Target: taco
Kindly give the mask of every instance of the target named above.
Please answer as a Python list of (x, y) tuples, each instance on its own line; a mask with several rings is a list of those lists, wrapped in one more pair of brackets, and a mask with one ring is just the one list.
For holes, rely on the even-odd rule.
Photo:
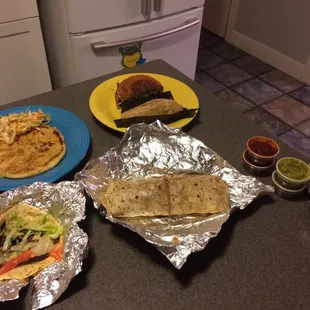
[(42, 210), (27, 204), (22, 203), (11, 208), (0, 216), (0, 280), (19, 279), (25, 279), (34, 275), (56, 261), (62, 260), (64, 251), (64, 227), (50, 214)]

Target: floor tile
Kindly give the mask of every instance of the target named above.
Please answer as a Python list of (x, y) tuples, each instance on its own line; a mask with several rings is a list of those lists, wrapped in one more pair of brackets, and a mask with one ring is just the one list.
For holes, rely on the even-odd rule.
[(244, 112), (254, 107), (255, 105), (250, 102), (233, 91), (228, 89), (225, 89), (215, 94), (217, 97), (231, 105), (235, 108), (241, 112)]
[(253, 76), (249, 74), (243, 70), (231, 64), (223, 64), (219, 66), (218, 66), (207, 71), (207, 73), (225, 85), (229, 87), (244, 81), (252, 77)]
[(264, 74), (260, 76), (261, 79), (278, 88), (284, 92), (287, 93), (297, 89), (298, 88), (302, 87), (304, 84), (301, 82), (290, 76), (279, 70), (276, 69), (268, 73)]
[(209, 49), (212, 51), (216, 54), (222, 58), (227, 60), (231, 60), (247, 55), (247, 53), (232, 45), (226, 42), (221, 44), (213, 46)]
[(219, 44), (224, 42), (225, 41), (221, 38), (208, 31), (202, 29), (200, 37), (200, 45), (205, 47), (209, 47), (213, 45)]
[(310, 137), (310, 120), (307, 121), (297, 126), (296, 129), (304, 134), (309, 137)]
[(198, 54), (197, 67), (200, 69), (207, 69), (214, 66), (218, 65), (224, 62), (224, 60), (213, 53), (206, 49), (202, 49), (204, 50), (200, 50)]
[(305, 136), (297, 131), (298, 130), (296, 130), (292, 129), (279, 136), (279, 137), (282, 141), (286, 143), (292, 148), (297, 151), (298, 151), (307, 157), (310, 158), (310, 139)]
[(272, 66), (258, 59), (253, 56), (249, 55), (242, 57), (234, 61), (233, 63), (250, 73), (254, 75), (259, 75), (263, 73), (265, 73), (274, 69)]
[(195, 81), (199, 84), (203, 86), (212, 93), (217, 92), (227, 87), (224, 86), (224, 85), (218, 82), (204, 72), (200, 70), (199, 69), (196, 73), (195, 77)]
[(309, 119), (310, 119), (310, 107), (303, 104), (295, 99), (287, 95), (280, 98), (278, 98), (262, 106), (266, 110), (283, 121), (292, 126), (295, 126)]
[(310, 106), (310, 86), (305, 86), (290, 93), (290, 95), (304, 103)]
[(233, 88), (236, 91), (244, 97), (256, 104), (259, 105), (263, 104), (267, 102), (280, 96), (281, 96), (282, 92), (271, 86), (256, 78), (255, 78), (238, 85)]
[(258, 107), (254, 109), (245, 113), (246, 117), (247, 116), (253, 121), (259, 124), (265, 129), (275, 135), (282, 133), (290, 128), (290, 126), (286, 124), (277, 118), (271, 115), (260, 107)]

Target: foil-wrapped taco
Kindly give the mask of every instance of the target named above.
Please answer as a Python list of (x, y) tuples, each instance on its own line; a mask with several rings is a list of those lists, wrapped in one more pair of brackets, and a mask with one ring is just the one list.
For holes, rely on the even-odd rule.
[(87, 253), (88, 243), (88, 237), (79, 227), (77, 223), (85, 218), (85, 208), (86, 200), (81, 186), (76, 182), (66, 182), (54, 184), (38, 182), (8, 191), (0, 195), (0, 301), (6, 301), (15, 299), (19, 297), (19, 291), (25, 286), (30, 284), (28, 298), (25, 303), (33, 309), (39, 309), (50, 305), (56, 301), (66, 289), (73, 278), (81, 271), (83, 260)]

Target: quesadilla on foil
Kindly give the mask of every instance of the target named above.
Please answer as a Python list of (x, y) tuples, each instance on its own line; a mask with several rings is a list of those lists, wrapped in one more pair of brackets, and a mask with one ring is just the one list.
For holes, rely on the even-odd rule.
[(98, 193), (98, 198), (104, 206), (109, 214), (116, 217), (164, 216), (168, 216), (198, 214), (211, 214), (229, 211), (229, 192), (227, 183), (217, 176), (199, 175), (174, 175), (170, 176), (131, 180), (110, 179), (107, 189)]
[(166, 124), (168, 124), (179, 120), (185, 118), (193, 117), (198, 109), (187, 109), (183, 107), (173, 100), (169, 99), (155, 99), (150, 101), (149, 101), (122, 113), (120, 119), (115, 120), (116, 127), (128, 127), (133, 124), (138, 123), (144, 123), (149, 124), (157, 120), (159, 120)]
[(0, 215), (0, 280), (19, 279), (25, 279), (34, 275), (56, 261), (62, 260), (64, 251), (64, 227), (50, 214), (40, 209), (27, 204), (21, 203), (11, 208)]

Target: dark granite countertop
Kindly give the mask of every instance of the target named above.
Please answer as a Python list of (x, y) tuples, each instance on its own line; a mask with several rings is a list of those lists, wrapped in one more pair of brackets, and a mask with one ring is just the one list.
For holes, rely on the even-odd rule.
[[(88, 258), (84, 262), (83, 271), (72, 281), (67, 290), (50, 309), (161, 309), (284, 309), (310, 309), (310, 215), (309, 200), (306, 196), (296, 201), (286, 201), (272, 194), (258, 199), (243, 211), (236, 211), (224, 225), (219, 235), (208, 244), (205, 250), (191, 255), (181, 270), (176, 270), (168, 260), (156, 249), (134, 233), (116, 225), (101, 220), (89, 200), (87, 207), (87, 219), (81, 224), (90, 237), (90, 250)], [(242, 166), (242, 155), (247, 139), (254, 135), (271, 135), (259, 126), (209, 93), (200, 86), (162, 61), (154, 61), (123, 72), (148, 72), (165, 74), (183, 81), (195, 91), (200, 101), (200, 116), (184, 130), (209, 146), (242, 172), (247, 173)], [(106, 128), (94, 119), (88, 107), (89, 95), (98, 84), (120, 72), (109, 75), (44, 94), (2, 107), (2, 109), (19, 105), (50, 105), (67, 109), (79, 116), (88, 126), (92, 139), (92, 145), (88, 156), (78, 169), (82, 167), (88, 159), (101, 155), (119, 142), (121, 135)], [(29, 308), (24, 300), (27, 295), (27, 289), (23, 289), (20, 300), (0, 305), (4, 309), (10, 306), (18, 308)], [(281, 155), (301, 156), (274, 137), (281, 147)], [(264, 178), (263, 182), (270, 183), (270, 178)], [(73, 173), (64, 178), (72, 179)]]

